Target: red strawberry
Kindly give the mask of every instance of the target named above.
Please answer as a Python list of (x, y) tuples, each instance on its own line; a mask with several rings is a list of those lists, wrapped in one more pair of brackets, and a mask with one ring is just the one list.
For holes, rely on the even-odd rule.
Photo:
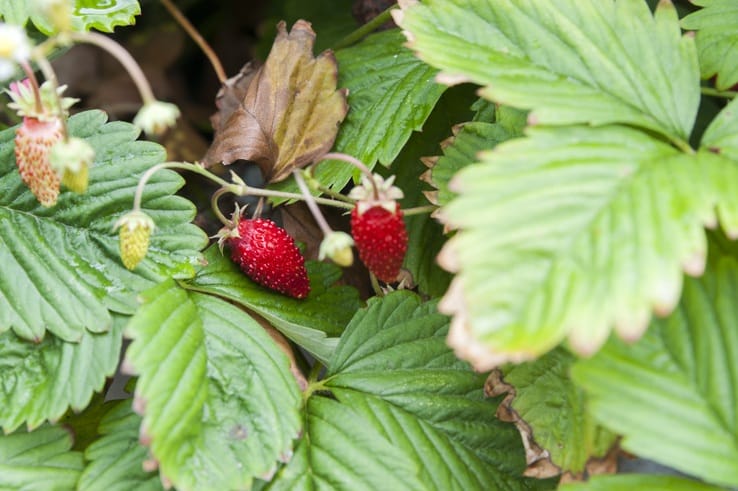
[(304, 264), (304, 258), (287, 232), (268, 219), (237, 219), (237, 227), (220, 231), (221, 241), (226, 241), (231, 248), (231, 258), (252, 280), (266, 287), (295, 298), (301, 299), (306, 297), (311, 289)]
[(16, 131), (15, 138), (15, 156), (20, 175), (22, 179), (43, 206), (50, 207), (55, 205), (58, 197), (60, 186), (60, 181), (59, 177), (51, 165), (49, 159), (49, 153), (52, 146), (62, 138), (62, 124), (59, 118), (51, 118), (47, 120), (40, 120), (36, 118), (26, 116)]
[(361, 259), (367, 267), (378, 279), (388, 283), (394, 282), (399, 274), (407, 249), (408, 237), (399, 204), (394, 201), (394, 212), (389, 210), (385, 206), (375, 205), (360, 213), (362, 207), (357, 205), (351, 213), (351, 224), (352, 234)]

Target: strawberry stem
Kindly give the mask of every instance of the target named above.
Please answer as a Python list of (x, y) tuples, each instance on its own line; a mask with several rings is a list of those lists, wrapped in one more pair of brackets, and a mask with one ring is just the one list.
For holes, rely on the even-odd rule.
[(355, 200), (352, 199), (323, 185), (318, 185), (316, 189), (322, 193), (340, 201), (351, 204), (352, 206), (355, 204)]
[(738, 91), (732, 90), (720, 90), (710, 87), (701, 87), (700, 90), (702, 94), (715, 97), (719, 97), (729, 99), (733, 99), (738, 95)]
[(432, 212), (438, 209), (438, 206), (434, 205), (424, 205), (426, 206), (421, 206), (404, 209), (402, 210), (404, 216), (410, 216), (423, 214)]
[(208, 59), (220, 83), (223, 84), (228, 80), (222, 64), (212, 48), (197, 30), (177, 7), (169, 0), (160, 0), (164, 6), (185, 31), (204, 53)]
[(385, 294), (381, 287), (375, 274), (370, 271), (369, 273), (370, 279), (370, 281), (372, 288), (378, 297), (383, 297), (386, 295)]
[(43, 112), (43, 108), (38, 81), (33, 70), (26, 60), (20, 63), (20, 64), (28, 79), (32, 89), (34, 97), (35, 106), (35, 110), (39, 113)]
[(125, 50), (121, 45), (104, 35), (93, 32), (78, 32), (76, 31), (65, 34), (73, 41), (91, 44), (96, 46), (106, 51), (118, 60), (132, 79), (138, 90), (144, 105), (148, 103), (154, 103), (156, 99), (149, 83), (140, 67), (128, 51)]
[(336, 51), (351, 46), (365, 37), (387, 22), (392, 19), (391, 11), (398, 8), (398, 4), (394, 3), (391, 6), (366, 23), (355, 30), (340, 40), (333, 46), (333, 50)]
[[(275, 197), (300, 200), (306, 199), (304, 194), (290, 193), (252, 187), (247, 185), (242, 181), (234, 183), (230, 183), (209, 171), (201, 164), (185, 162), (165, 162), (153, 166), (146, 171), (139, 180), (134, 197), (133, 210), (140, 210), (144, 187), (148, 180), (158, 171), (164, 169), (178, 169), (191, 171), (209, 179), (220, 185), (220, 189), (216, 191), (211, 199), (214, 214), (227, 226), (232, 222), (224, 217), (218, 208), (217, 201), (224, 193), (229, 192), (238, 196), (246, 196)], [(322, 204), (351, 210), (355, 205), (331, 199), (312, 197), (313, 201)]]
[(324, 235), (327, 236), (333, 232), (319, 208), (302, 175), (300, 170), (294, 169), (293, 174), (296, 182), (302, 193), (304, 200)]
[(321, 156), (320, 158), (316, 160), (314, 165), (326, 160), (340, 160), (352, 165), (358, 169), (368, 178), (372, 185), (374, 197), (377, 201), (379, 198), (379, 190), (374, 178), (374, 176), (369, 168), (362, 162), (356, 158), (350, 155), (338, 152), (330, 152)]
[(212, 210), (215, 215), (223, 225), (230, 228), (234, 226), (233, 221), (224, 216), (220, 210), (218, 202), (221, 196), (226, 193), (231, 192), (227, 187), (221, 187), (212, 194), (211, 199), (211, 206)]
[(67, 115), (63, 105), (62, 99), (58, 90), (58, 80), (55, 72), (50, 62), (44, 56), (40, 56), (35, 59), (46, 80), (50, 82), (52, 91), (55, 101), (57, 115), (61, 123), (62, 138), (65, 142), (69, 140), (69, 135), (67, 121)]
[[(245, 192), (237, 193), (241, 196), (250, 195), (257, 196), (281, 198), (292, 200), (303, 200), (304, 198), (302, 194), (277, 191), (268, 189), (250, 187), (246, 185)], [(323, 205), (332, 206), (349, 210), (354, 208), (354, 204), (331, 199), (316, 197), (312, 197), (316, 202)]]

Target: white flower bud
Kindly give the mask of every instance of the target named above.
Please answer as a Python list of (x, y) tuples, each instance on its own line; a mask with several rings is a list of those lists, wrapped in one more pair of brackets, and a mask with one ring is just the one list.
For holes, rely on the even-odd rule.
[(132, 123), (137, 126), (149, 135), (159, 135), (169, 128), (173, 126), (180, 114), (178, 107), (173, 104), (160, 101), (154, 101), (144, 105), (139, 111)]
[(31, 43), (28, 38), (24, 29), (18, 26), (8, 24), (4, 23), (0, 23), (0, 80), (5, 80), (15, 75), (17, 63), (27, 61), (31, 53)]

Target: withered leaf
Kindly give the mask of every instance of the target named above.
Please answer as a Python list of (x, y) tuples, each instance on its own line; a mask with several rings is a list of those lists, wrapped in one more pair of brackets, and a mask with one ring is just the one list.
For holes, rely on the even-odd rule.
[(225, 83), (218, 100), (219, 112), (213, 118), (215, 133), (214, 140), (203, 161), (207, 166), (221, 161), (227, 165), (236, 160), (249, 160), (258, 164), (267, 183), (279, 182), (289, 176), (293, 169), (305, 166), (332, 147), (340, 124), (347, 113), (346, 90), (337, 90), (337, 64), (332, 52), (326, 51), (314, 58), (313, 53), (315, 34), (309, 22), (298, 20), (288, 34), (283, 20), (277, 27), (278, 33), (266, 62), (255, 72), (250, 74), (248, 68)]

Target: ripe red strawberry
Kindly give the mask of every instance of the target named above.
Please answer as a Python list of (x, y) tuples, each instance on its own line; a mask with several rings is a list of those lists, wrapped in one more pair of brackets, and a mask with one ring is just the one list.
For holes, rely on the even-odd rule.
[(301, 299), (306, 297), (311, 289), (304, 263), (304, 258), (287, 232), (269, 219), (237, 219), (237, 226), (231, 229), (226, 229), (220, 233), (221, 242), (226, 241), (230, 246), (232, 260), (254, 281), (266, 287), (295, 298)]
[(49, 153), (52, 146), (62, 138), (62, 122), (57, 118), (51, 118), (44, 120), (26, 116), (16, 131), (15, 138), (15, 156), (20, 175), (22, 179), (43, 206), (50, 207), (55, 205), (59, 194), (60, 184), (59, 176), (50, 164)]
[(361, 259), (367, 267), (378, 279), (388, 283), (395, 282), (402, 265), (407, 248), (408, 237), (399, 204), (394, 202), (394, 211), (390, 211), (386, 206), (376, 205), (364, 210), (358, 204), (353, 210), (351, 216), (351, 224), (352, 234)]

